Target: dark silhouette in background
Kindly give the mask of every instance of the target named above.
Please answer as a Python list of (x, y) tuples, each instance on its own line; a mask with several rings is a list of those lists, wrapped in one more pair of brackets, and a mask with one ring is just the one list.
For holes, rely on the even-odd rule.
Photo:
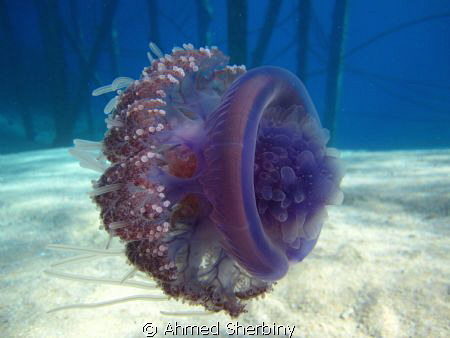
[[(140, 52), (129, 50), (123, 36), (131, 37), (123, 22), (141, 21), (144, 29), (138, 33), (166, 49), (177, 41), (192, 42), (197, 46), (218, 44), (229, 54), (231, 64), (244, 64), (249, 68), (270, 64), (276, 65), (292, 51), (291, 68), (306, 84), (321, 112), (324, 126), (330, 129), (332, 142), (340, 147), (363, 148), (449, 147), (450, 137), (443, 132), (442, 124), (450, 125), (450, 85), (448, 76), (443, 76), (441, 80), (402, 76), (388, 70), (382, 74), (368, 66), (354, 65), (357, 56), (378, 43), (410, 29), (433, 24), (443, 32), (450, 34), (450, 6), (444, 6), (441, 12), (416, 17), (383, 27), (376, 32), (367, 33), (361, 43), (348, 44), (355, 32), (347, 29), (350, 22), (361, 18), (361, 13), (355, 13), (351, 0), (330, 0), (318, 10), (317, 4), (311, 0), (281, 1), (272, 0), (260, 1), (235, 0), (221, 1), (201, 0), (164, 2), (159, 0), (146, 0), (127, 2), (120, 0), (77, 1), (35, 0), (20, 2), (0, 0), (0, 41), (3, 82), (0, 93), (2, 103), (0, 127), (5, 136), (0, 149), (2, 153), (30, 149), (34, 147), (69, 146), (74, 136), (91, 139), (99, 139), (103, 129), (98, 110), (99, 101), (92, 101), (90, 95), (93, 88), (106, 84), (121, 75), (125, 64), (130, 56), (145, 55), (145, 45)], [(415, 108), (405, 112), (382, 102), (385, 106), (359, 105), (355, 112), (347, 108), (348, 102), (360, 88), (354, 85), (355, 78), (364, 81), (367, 90), (377, 90), (377, 95), (385, 95), (386, 101), (393, 100)], [(395, 130), (402, 130), (401, 124), (405, 123), (418, 140), (399, 137), (397, 143), (377, 142), (378, 135), (368, 132), (367, 143), (362, 143), (368, 122), (363, 121), (364, 116), (389, 125), (385, 134), (380, 134), (379, 138), (394, 139)], [(23, 36), (40, 39), (40, 44), (30, 53), (24, 46)], [(95, 15), (94, 30), (87, 30), (85, 22), (91, 10), (102, 15)], [(429, 137), (415, 131), (422, 123), (430, 129), (424, 131)], [(19, 22), (24, 13), (35, 21)], [(380, 54), (395, 53), (396, 48), (380, 50)], [(168, 27), (177, 32), (177, 36), (167, 34)], [(52, 140), (41, 137), (44, 129)], [(352, 129), (356, 117), (361, 125)], [(417, 68), (422, 58), (417, 54)], [(196, 37), (196, 41), (187, 41), (188, 37)], [(286, 16), (286, 5), (292, 8)], [(139, 61), (139, 68), (146, 66)], [(20, 137), (25, 143), (21, 148)], [(418, 40), (415, 44), (428, 42)], [(428, 50), (424, 47), (424, 58)]]

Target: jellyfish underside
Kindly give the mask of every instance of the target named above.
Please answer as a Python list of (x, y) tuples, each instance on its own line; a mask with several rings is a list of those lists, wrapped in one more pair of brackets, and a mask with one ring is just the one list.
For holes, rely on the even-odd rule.
[[(291, 72), (275, 67), (261, 67), (245, 73), (242, 68), (224, 67), (227, 58), (217, 51), (205, 52), (189, 50), (176, 52), (146, 72), (150, 75), (129, 86), (119, 98), (117, 106), (108, 119), (115, 126), (109, 130), (103, 142), (103, 153), (111, 163), (95, 185), (94, 201), (99, 205), (105, 229), (125, 242), (125, 251), (130, 263), (153, 278), (167, 295), (201, 305), (212, 312), (224, 310), (234, 317), (245, 311), (245, 300), (258, 296), (271, 289), (273, 284), (287, 273), (290, 264), (303, 260), (316, 244), (326, 214), (325, 205), (340, 203), (342, 196), (338, 188), (342, 173), (335, 151), (327, 149), (328, 133), (321, 126), (313, 105), (302, 83)], [(183, 72), (174, 67), (176, 74), (167, 65), (178, 60)], [(158, 83), (156, 79), (164, 79), (161, 74), (171, 81)], [(157, 92), (164, 100), (153, 98)]]

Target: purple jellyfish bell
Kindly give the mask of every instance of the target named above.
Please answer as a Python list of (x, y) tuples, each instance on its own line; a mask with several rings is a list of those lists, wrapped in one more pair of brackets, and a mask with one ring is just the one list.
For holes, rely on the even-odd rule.
[(208, 199), (214, 207), (210, 217), (221, 233), (223, 248), (251, 275), (266, 281), (274, 281), (283, 277), (288, 271), (289, 261), (301, 261), (315, 246), (325, 215), (325, 205), (341, 198), (338, 186), (340, 178), (327, 163), (335, 160), (325, 154), (325, 146), (328, 139), (328, 132), (321, 128), (316, 111), (306, 90), (300, 80), (287, 70), (274, 67), (262, 67), (251, 70), (234, 82), (226, 93), (220, 105), (206, 120), (207, 140), (204, 149), (206, 164), (202, 185)]
[[(321, 127), (316, 111), (304, 86), (296, 76), (284, 69), (273, 67), (262, 67), (246, 72), (243, 66), (226, 66), (228, 58), (216, 48), (193, 49), (192, 45), (184, 45), (184, 49), (177, 48), (169, 55), (159, 55), (143, 73), (141, 79), (127, 82), (128, 87), (115, 98), (115, 105), (107, 110), (108, 131), (103, 142), (103, 153), (111, 164), (95, 184), (93, 196), (100, 209), (105, 229), (112, 235), (120, 238), (126, 243), (126, 253), (130, 263), (153, 278), (168, 295), (202, 305), (209, 311), (226, 311), (233, 317), (245, 311), (245, 300), (262, 294), (287, 273), (290, 264), (303, 260), (315, 246), (326, 215), (325, 205), (342, 203), (339, 185), (343, 174), (336, 150), (326, 148), (329, 133)], [(75, 149), (81, 158), (82, 151)]]

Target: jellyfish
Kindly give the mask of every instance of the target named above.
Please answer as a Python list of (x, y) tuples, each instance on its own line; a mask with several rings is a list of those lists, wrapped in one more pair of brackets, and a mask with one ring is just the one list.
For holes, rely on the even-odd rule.
[[(315, 108), (302, 82), (288, 70), (267, 66), (246, 71), (245, 66), (228, 66), (228, 58), (216, 47), (195, 49), (190, 43), (165, 55), (154, 44), (150, 44), (150, 65), (144, 69), (139, 80), (121, 78), (94, 91), (94, 95), (118, 92), (105, 108), (108, 129), (102, 142), (76, 140), (71, 153), (79, 159), (81, 165), (101, 172), (100, 178), (95, 182), (91, 196), (99, 208), (104, 229), (110, 236), (121, 238), (129, 263), (155, 281), (168, 296), (202, 306), (210, 312), (224, 311), (234, 318), (246, 311), (246, 301), (270, 291), (275, 283), (287, 274), (291, 266), (303, 260), (315, 246), (326, 216), (326, 205), (341, 204), (343, 197), (339, 187), (343, 172), (338, 150), (326, 147), (330, 135), (321, 125)], [(99, 158), (92, 155), (92, 149), (102, 150)]]

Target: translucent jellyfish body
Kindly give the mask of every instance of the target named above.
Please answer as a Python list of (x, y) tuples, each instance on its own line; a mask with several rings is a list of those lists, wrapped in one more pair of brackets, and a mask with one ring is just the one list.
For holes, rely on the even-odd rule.
[[(328, 132), (322, 128), (315, 109), (301, 81), (289, 71), (274, 67), (260, 67), (247, 72), (244, 66), (227, 66), (228, 58), (215, 47), (195, 49), (189, 44), (163, 56), (157, 50), (157, 58), (144, 70), (139, 81), (120, 78), (111, 85), (100, 88), (97, 94), (125, 87), (106, 107), (108, 130), (102, 143), (102, 151), (108, 162), (94, 187), (93, 198), (100, 208), (104, 229), (124, 241), (129, 262), (156, 280), (167, 295), (203, 305), (209, 311), (225, 311), (236, 317), (245, 310), (245, 300), (263, 294), (288, 272), (290, 264), (302, 261), (315, 246), (326, 215), (326, 204), (340, 204), (343, 198), (339, 188), (342, 172), (337, 151), (326, 147)], [(83, 144), (75, 153), (83, 159)]]

